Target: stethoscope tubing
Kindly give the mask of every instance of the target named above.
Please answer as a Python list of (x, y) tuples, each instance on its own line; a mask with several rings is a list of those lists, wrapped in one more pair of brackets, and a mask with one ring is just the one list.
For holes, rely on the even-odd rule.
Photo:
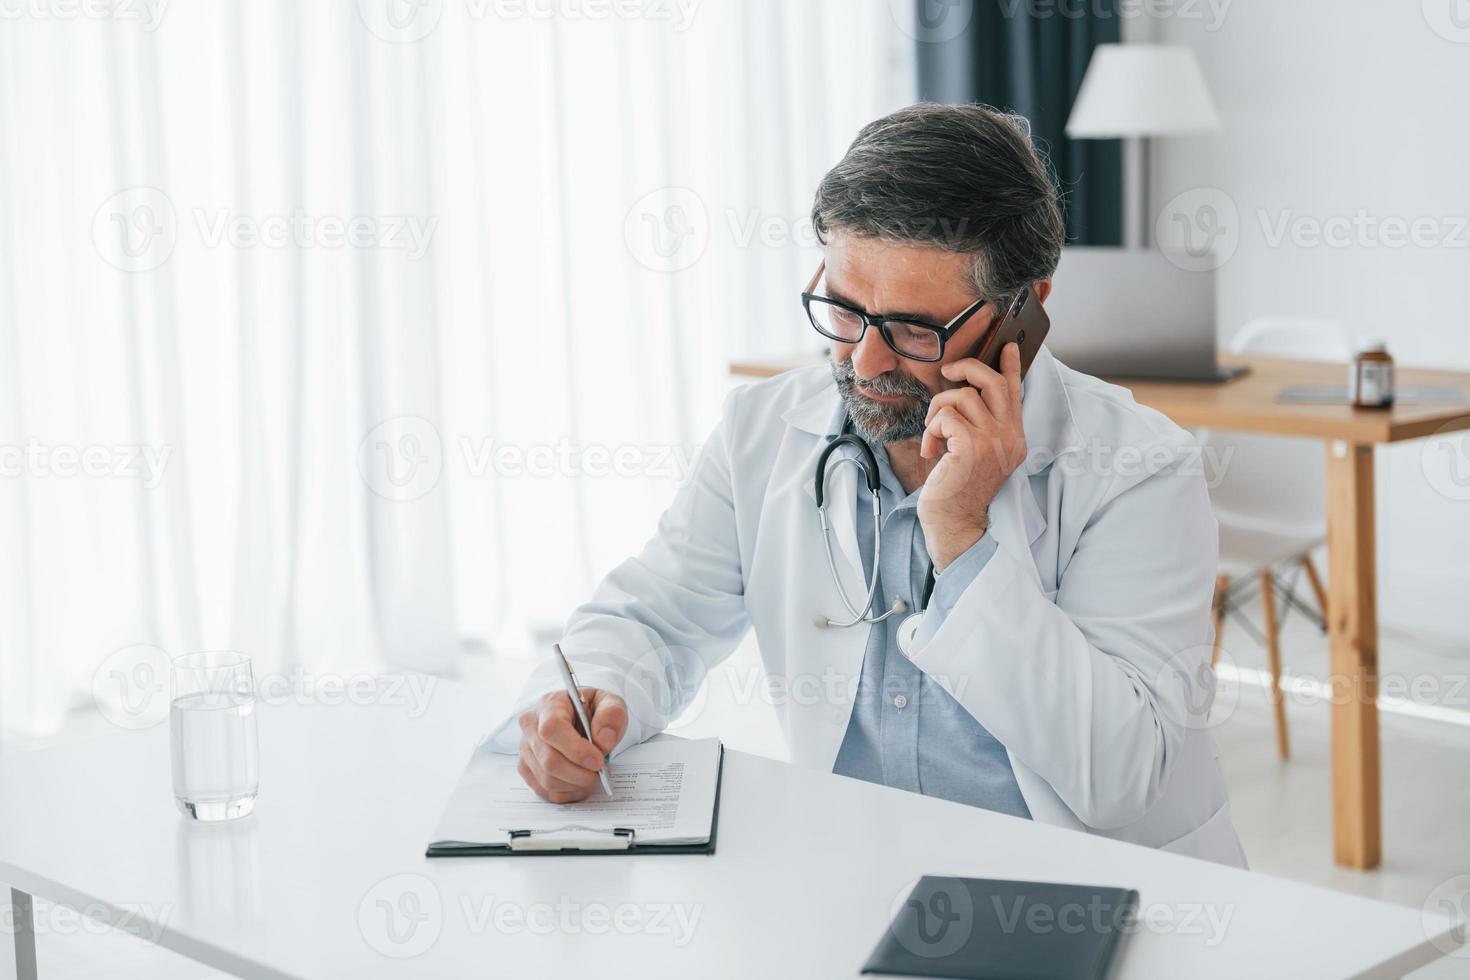
[[(819, 627), (848, 628), (864, 623), (875, 624), (907, 610), (907, 603), (898, 598), (889, 610), (876, 617), (869, 616), (879, 582), (881, 563), (881, 508), (879, 472), (876, 456), (866, 442), (855, 434), (844, 431), (826, 447), (818, 459), (815, 477), (815, 493), (827, 561), (837, 592), (851, 619), (846, 622), (835, 622), (825, 616), (817, 616), (815, 622)], [(862, 470), (871, 497), (874, 547), (873, 570), (868, 580), (865, 600), (860, 608), (852, 602), (837, 570), (831, 540), (831, 531), (826, 512), (826, 478), (828, 474), (828, 461), (839, 448), (845, 445), (854, 446), (863, 457), (839, 456), (835, 465), (850, 464)]]

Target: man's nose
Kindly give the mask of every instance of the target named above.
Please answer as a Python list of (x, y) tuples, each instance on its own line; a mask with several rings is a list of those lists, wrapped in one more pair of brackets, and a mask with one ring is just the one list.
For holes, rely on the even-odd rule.
[(853, 368), (858, 377), (867, 380), (889, 372), (898, 366), (898, 355), (886, 344), (877, 326), (870, 326), (854, 349), (852, 356)]

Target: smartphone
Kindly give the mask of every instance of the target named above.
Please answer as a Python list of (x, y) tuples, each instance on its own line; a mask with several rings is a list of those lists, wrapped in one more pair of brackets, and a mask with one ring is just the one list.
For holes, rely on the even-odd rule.
[(976, 356), (983, 363), (997, 371), (1001, 371), (1001, 354), (1007, 343), (1018, 343), (1021, 361), (1021, 376), (1024, 377), (1049, 331), (1049, 318), (1032, 288), (1027, 287), (986, 338)]

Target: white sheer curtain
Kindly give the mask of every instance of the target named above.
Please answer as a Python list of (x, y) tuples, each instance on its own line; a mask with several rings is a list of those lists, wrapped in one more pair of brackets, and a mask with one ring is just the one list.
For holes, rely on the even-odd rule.
[(245, 650), (263, 670), (347, 671), (385, 666), (453, 673), (469, 649), (523, 657), (530, 629), (555, 625), (606, 569), (641, 544), (718, 412), (728, 356), (811, 345), (793, 298), (817, 259), (805, 218), (815, 181), (865, 121), (913, 99), (909, 45), (885, 0), (715, 0), (626, 4), (240, 0), (214, 4), (130, 3), (59, 17), (64, 5), (26, 5), (0, 25), (0, 721), (9, 731), (43, 735), (89, 698), (98, 668), (126, 647)]

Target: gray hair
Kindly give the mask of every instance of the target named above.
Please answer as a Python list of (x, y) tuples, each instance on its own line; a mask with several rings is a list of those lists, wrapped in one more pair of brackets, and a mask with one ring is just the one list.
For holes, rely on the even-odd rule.
[(1031, 141), (1029, 123), (1022, 117), (985, 106), (918, 103), (864, 125), (840, 162), (824, 176), (817, 190), (811, 219), (819, 241), (826, 244), (835, 231), (896, 243), (930, 245), (973, 257), (972, 281), (979, 294), (997, 304), (1008, 303), (1030, 284), (1052, 275), (1066, 235), (1051, 169)]

